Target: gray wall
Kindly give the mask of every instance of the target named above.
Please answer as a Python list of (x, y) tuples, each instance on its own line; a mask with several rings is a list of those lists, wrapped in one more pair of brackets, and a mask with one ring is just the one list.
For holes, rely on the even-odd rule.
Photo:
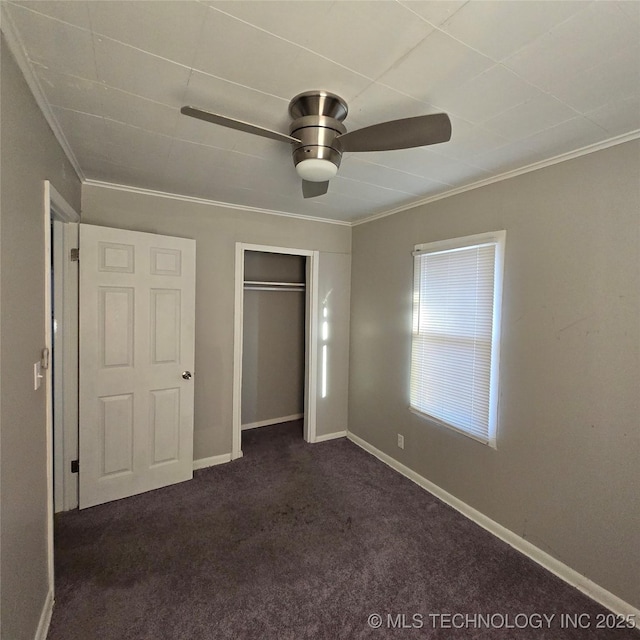
[[(634, 141), (355, 227), (353, 237), (352, 314), (349, 430), (636, 607), (640, 606), (640, 465), (640, 252), (640, 143)], [(500, 394), (497, 451), (408, 412), (412, 269), (411, 250), (415, 244), (499, 229), (507, 229), (503, 310)], [(396, 447), (396, 433), (405, 434), (405, 450)]]
[[(196, 307), (196, 337), (194, 459), (230, 453), (232, 436), (232, 396), (234, 311), (235, 242), (321, 251), (321, 255), (351, 254), (351, 228), (346, 226), (246, 211), (217, 206), (85, 185), (83, 189), (82, 222), (196, 239), (197, 248)], [(349, 291), (349, 276), (348, 272), (339, 275), (338, 288)], [(318, 434), (341, 430), (328, 423), (318, 423)]]
[(45, 387), (33, 391), (33, 363), (40, 359), (40, 352), (45, 343), (44, 306), (44, 258), (43, 181), (47, 178), (76, 210), (80, 210), (80, 183), (37, 106), (2, 36), (1, 52), (0, 133), (1, 196), (0, 201), (0, 327), (0, 383), (2, 390), (0, 409), (1, 432), (0, 447), (1, 453), (0, 470), (1, 638), (9, 640), (33, 640), (48, 590), (47, 537), (47, 466), (45, 430)]
[[(242, 407), (242, 425), (280, 418), (302, 413), (304, 408), (305, 354), (305, 291), (245, 290), (244, 297)], [(245, 256), (245, 280), (276, 282), (305, 282), (305, 256), (246, 251)]]
[[(350, 290), (351, 256), (347, 254), (329, 253), (321, 253), (319, 259), (319, 312), (318, 328), (320, 334), (318, 344), (318, 380), (321, 388), (323, 361), (322, 346), (327, 345), (327, 364), (326, 395), (318, 394), (317, 403), (317, 435), (335, 432), (347, 431), (348, 427), (349, 346), (350, 330)], [(327, 340), (322, 340), (322, 323), (327, 322)], [(342, 281), (344, 277), (348, 278), (347, 282)], [(326, 318), (323, 311), (326, 307)]]

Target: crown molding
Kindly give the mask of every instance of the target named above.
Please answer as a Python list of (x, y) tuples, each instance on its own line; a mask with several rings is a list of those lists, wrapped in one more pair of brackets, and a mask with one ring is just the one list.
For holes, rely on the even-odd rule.
[(396, 208), (378, 213), (351, 223), (352, 227), (364, 224), (424, 205), (512, 178), (599, 151), (640, 138), (640, 129), (569, 152), (488, 178), (457, 188), (446, 191), (439, 194), (421, 199)]
[(248, 206), (179, 194), (160, 191), (126, 185), (106, 182), (90, 179), (84, 179), (82, 182), (83, 186), (92, 186), (136, 194), (158, 197), (199, 204), (222, 207), (252, 213), (258, 213), (303, 220), (309, 222), (313, 222), (338, 225), (343, 226), (351, 226), (352, 222), (303, 215)]
[(86, 178), (51, 109), (31, 64), (26, 54), (26, 50), (22, 42), (5, 3), (0, 0), (0, 18), (1, 30), (5, 37), (8, 47), (14, 58), (39, 108), (63, 151), (81, 182)]
[(134, 193), (168, 198), (188, 202), (224, 207), (249, 212), (288, 217), (308, 221), (354, 227), (387, 217), (431, 203), (535, 171), (599, 151), (640, 138), (640, 129), (631, 132), (544, 160), (457, 188), (451, 189), (436, 195), (424, 198), (390, 210), (384, 211), (362, 219), (350, 222), (303, 215), (247, 206), (201, 198), (111, 183), (87, 179), (82, 180), (83, 185), (95, 186)]

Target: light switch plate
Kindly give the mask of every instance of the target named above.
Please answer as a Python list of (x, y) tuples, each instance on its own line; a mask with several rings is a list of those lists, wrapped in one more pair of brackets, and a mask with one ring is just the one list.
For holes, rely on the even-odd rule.
[(38, 390), (42, 384), (42, 380), (43, 376), (41, 372), (41, 362), (39, 361), (33, 364), (34, 372), (34, 390)]

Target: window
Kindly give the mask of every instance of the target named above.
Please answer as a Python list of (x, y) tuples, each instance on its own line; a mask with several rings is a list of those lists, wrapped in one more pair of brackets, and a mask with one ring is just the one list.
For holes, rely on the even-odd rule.
[(495, 448), (497, 412), (500, 312), (505, 230), (416, 246), (414, 253), (414, 283), (410, 407), (415, 413), (428, 417)]

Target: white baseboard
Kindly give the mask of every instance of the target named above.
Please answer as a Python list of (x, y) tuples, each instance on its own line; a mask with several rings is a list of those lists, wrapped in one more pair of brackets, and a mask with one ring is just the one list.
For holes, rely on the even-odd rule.
[(46, 640), (51, 620), (53, 609), (54, 600), (53, 595), (53, 591), (50, 590), (47, 594), (43, 607), (34, 640)]
[(624, 617), (632, 616), (636, 626), (640, 629), (640, 609), (636, 608), (534, 545), (457, 498), (356, 435), (350, 432), (346, 436), (356, 444), (389, 466), (485, 529), (586, 595), (614, 613)]
[(231, 462), (231, 453), (204, 458), (193, 460), (193, 471), (197, 470), (226, 463)]
[(244, 424), (241, 426), (241, 430), (245, 430), (287, 422), (304, 418), (304, 413), (300, 413), (287, 416), (270, 419), (265, 420), (251, 423)]
[(344, 431), (337, 432), (316, 436), (314, 443), (318, 443), (334, 439), (345, 437), (348, 435), (346, 430)]

